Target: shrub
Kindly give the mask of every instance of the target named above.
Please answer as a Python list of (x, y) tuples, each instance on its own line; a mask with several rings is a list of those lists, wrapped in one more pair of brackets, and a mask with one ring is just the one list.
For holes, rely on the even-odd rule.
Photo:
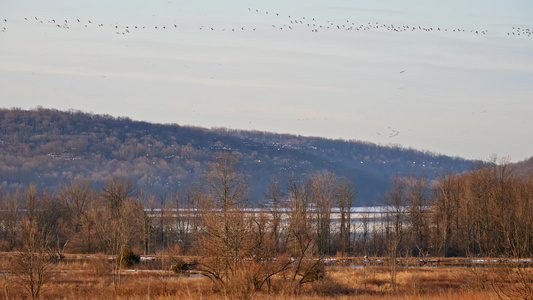
[(254, 293), (253, 283), (254, 275), (252, 271), (246, 269), (242, 269), (237, 272), (232, 276), (225, 281), (224, 291), (225, 297), (237, 299), (251, 299)]
[(308, 282), (312, 282), (321, 279), (325, 277), (325, 267), (324, 263), (321, 261), (319, 262), (314, 264), (310, 264), (304, 267), (303, 269), (303, 273), (302, 275), (303, 277), (301, 281), (303, 283)]
[(117, 259), (117, 264), (119, 263), (124, 267), (130, 267), (140, 262), (140, 255), (137, 254), (132, 251), (130, 247), (126, 247), (120, 254), (118, 258)]
[(171, 268), (173, 272), (180, 275), (184, 275), (187, 274), (190, 269), (190, 265), (187, 263), (182, 259), (177, 259)]

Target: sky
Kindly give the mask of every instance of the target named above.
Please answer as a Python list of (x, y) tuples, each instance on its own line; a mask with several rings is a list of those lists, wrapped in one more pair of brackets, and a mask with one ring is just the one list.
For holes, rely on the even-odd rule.
[(204, 127), (255, 130), (370, 142), (383, 145), (395, 145), (471, 159), (487, 160), (494, 154), (519, 162), (533, 155), (533, 0), (447, 0), (290, 0), (166, 1), (114, 0), (73, 1), (47, 0), (0, 0), (0, 107), (72, 109), (158, 123), (171, 123)]

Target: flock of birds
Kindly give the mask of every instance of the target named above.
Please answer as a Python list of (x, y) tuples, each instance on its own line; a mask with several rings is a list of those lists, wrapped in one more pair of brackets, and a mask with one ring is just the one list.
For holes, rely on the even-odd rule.
[[(304, 29), (316, 33), (334, 30), (355, 31), (363, 31), (378, 30), (394, 32), (412, 32), (416, 31), (427, 32), (436, 32), (469, 33), (477, 35), (485, 35), (489, 30), (456, 28), (449, 28), (433, 26), (432, 27), (416, 25), (404, 25), (386, 24), (375, 21), (362, 24), (352, 20), (322, 21), (312, 17), (297, 17), (289, 15), (283, 15), (279, 13), (271, 13), (257, 9), (248, 8), (248, 12), (258, 15), (267, 16), (275, 18), (275, 22), (267, 27), (277, 30), (289, 30)], [(124, 35), (132, 33), (138, 30), (160, 30), (183, 29), (180, 25), (173, 23), (157, 25), (130, 25), (108, 24), (100, 23), (89, 20), (72, 19), (74, 20), (60, 19), (43, 20), (36, 17), (31, 18), (24, 18), (25, 21), (32, 21), (41, 24), (46, 24), (61, 29), (70, 29), (76, 26), (88, 28), (96, 26), (101, 27), (109, 27), (113, 28), (114, 32), (119, 35)], [(203, 25), (198, 27), (198, 30), (213, 31), (226, 31), (230, 32), (241, 31), (255, 31), (266, 28), (239, 26), (223, 27), (219, 27), (211, 25)], [(533, 28), (511, 27), (506, 36), (529, 37), (533, 34)], [(4, 25), (1, 32), (8, 32), (8, 19), (3, 19)]]
[(512, 27), (512, 31), (508, 32), (507, 31), (507, 35), (520, 36), (525, 36), (529, 37), (531, 36), (533, 32), (533, 28), (528, 28)]

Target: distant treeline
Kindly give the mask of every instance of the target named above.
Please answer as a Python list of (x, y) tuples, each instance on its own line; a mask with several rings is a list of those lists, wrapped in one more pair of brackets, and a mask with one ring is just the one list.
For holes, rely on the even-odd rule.
[[(263, 188), (267, 201), (261, 213), (249, 213), (250, 177), (241, 170), (239, 154), (222, 151), (215, 154), (206, 165), (202, 178), (179, 192), (155, 194), (134, 186), (130, 180), (118, 177), (107, 178), (102, 188), (94, 188), (91, 182), (79, 179), (61, 185), (56, 193), (31, 184), (12, 192), (4, 190), (0, 196), (0, 250), (7, 251), (20, 249), (23, 237), (20, 229), (30, 226), (36, 229), (49, 248), (78, 253), (103, 252), (118, 255), (126, 246), (145, 254), (155, 254), (170, 248), (179, 248), (181, 253), (207, 258), (223, 258), (227, 264), (248, 257), (275, 257), (281, 255), (300, 258), (327, 255), (410, 256), (453, 256), (530, 257), (533, 253), (533, 174), (515, 175), (512, 167), (504, 162), (476, 168), (463, 174), (443, 175), (430, 184), (425, 176), (393, 177), (382, 200), (385, 205), (379, 214), (364, 214), (355, 218), (350, 210), (357, 197), (357, 191), (347, 178), (328, 171), (319, 171), (303, 177), (292, 175), (285, 179), (272, 178)], [(335, 209), (338, 221), (332, 222), (332, 213)]]
[(113, 177), (127, 178), (137, 186), (153, 194), (172, 193), (188, 186), (202, 176), (207, 163), (217, 151), (227, 151), (239, 155), (242, 170), (250, 176), (252, 202), (260, 202), (264, 196), (264, 187), (272, 177), (285, 178), (293, 173), (302, 178), (321, 170), (328, 170), (350, 180), (357, 188), (358, 193), (357, 204), (370, 203), (379, 203), (391, 177), (395, 175), (422, 174), (431, 180), (446, 172), (460, 173), (470, 169), (478, 162), (395, 146), (382, 146), (366, 142), (337, 140), (253, 131), (196, 128), (171, 124), (165, 125), (134, 121), (126, 118), (92, 114), (79, 111), (62, 111), (41, 108), (27, 110), (15, 109), (0, 109), (0, 186), (9, 191), (21, 190), (32, 182), (40, 189), (46, 188), (57, 192), (61, 184), (77, 178), (90, 180), (95, 188), (103, 187), (107, 179)]

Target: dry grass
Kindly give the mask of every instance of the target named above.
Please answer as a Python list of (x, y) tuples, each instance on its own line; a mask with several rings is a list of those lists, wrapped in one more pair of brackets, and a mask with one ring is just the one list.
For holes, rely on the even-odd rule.
[[(501, 267), (481, 267), (475, 268), (452, 266), (430, 267), (404, 267), (399, 269), (397, 276), (398, 287), (396, 291), (391, 290), (389, 269), (385, 266), (370, 267), (365, 270), (351, 266), (336, 266), (327, 268), (327, 274), (325, 279), (298, 287), (295, 283), (288, 279), (279, 277), (272, 280), (269, 291), (254, 292), (249, 290), (236, 288), (234, 293), (225, 296), (230, 299), (310, 299), (412, 299), (498, 299), (498, 292), (515, 292), (521, 283), (506, 275), (514, 271), (510, 268)], [(114, 288), (109, 259), (104, 256), (87, 258), (81, 258), (65, 261), (56, 265), (56, 274), (44, 289), (43, 297), (47, 299), (218, 299), (226, 298), (221, 293), (214, 291), (209, 279), (199, 276), (184, 277), (176, 275), (168, 271), (162, 271), (160, 263), (154, 261), (141, 264), (134, 270), (124, 270), (120, 287)], [(0, 299), (27, 299), (22, 289), (14, 285), (10, 279), (8, 259), (4, 255), (0, 259), (1, 274), (0, 279)], [(531, 273), (528, 268), (521, 271)], [(364, 277), (366, 272), (366, 288)]]

